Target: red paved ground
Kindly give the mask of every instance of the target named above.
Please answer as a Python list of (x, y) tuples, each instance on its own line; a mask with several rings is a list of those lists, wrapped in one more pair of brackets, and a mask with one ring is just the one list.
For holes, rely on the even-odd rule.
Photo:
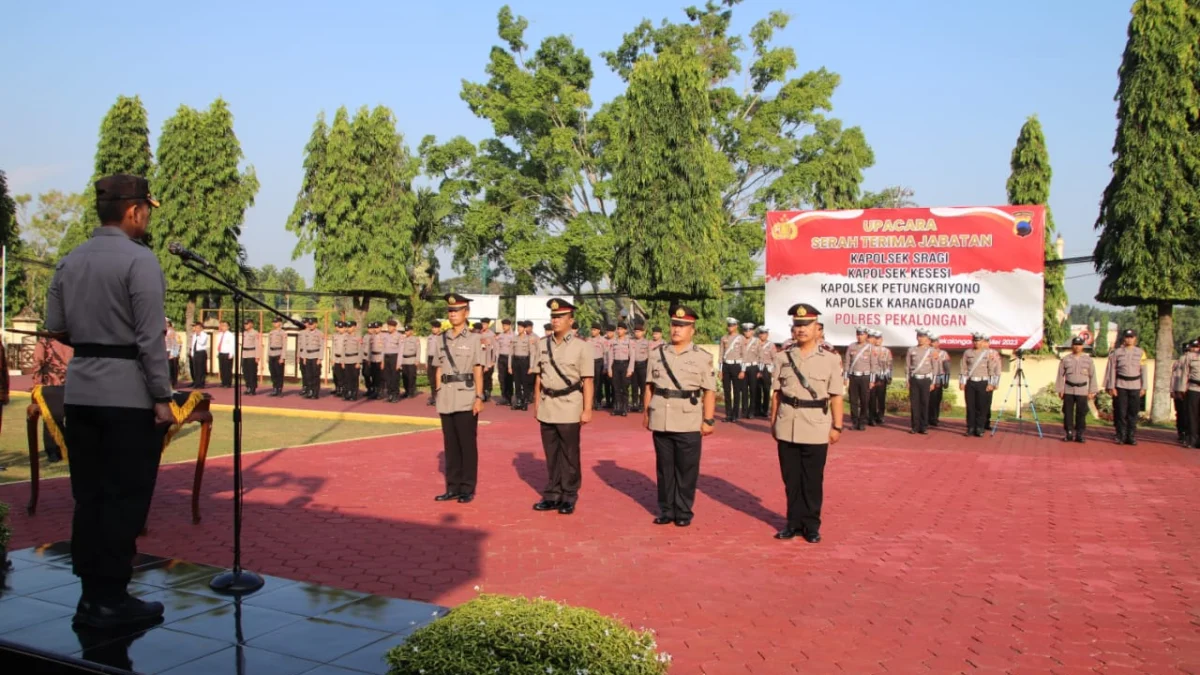
[[(830, 453), (822, 544), (772, 540), (785, 506), (774, 449), (763, 425), (721, 425), (705, 446), (696, 520), (690, 529), (652, 526), (654, 461), (649, 438), (633, 418), (612, 418), (603, 412), (584, 435), (584, 488), (575, 516), (532, 512), (545, 471), (535, 425), (526, 414), (491, 408), (483, 416), (480, 496), (472, 505), (441, 505), (430, 498), (441, 490), (439, 432), (255, 454), (247, 458), (246, 566), (256, 571), (453, 605), (473, 597), (475, 584), (490, 592), (546, 596), (593, 608), (657, 630), (679, 673), (971, 673), (1200, 672), (1200, 453), (1148, 440), (1135, 448), (1113, 446), (1099, 438), (1083, 446), (1002, 431), (996, 438), (966, 440), (955, 426), (920, 438), (892, 428), (851, 434)], [(218, 565), (230, 561), (230, 460), (210, 462), (200, 526), (188, 519), (191, 465), (163, 467), (144, 550)], [(70, 485), (62, 480), (45, 483), (39, 515), (30, 519), (14, 508), (15, 548), (69, 537)], [(399, 404), (359, 403), (357, 410), (429, 414), (422, 400)], [(24, 504), (27, 485), (0, 486), (0, 500)], [(334, 410), (348, 405), (327, 397), (315, 405)], [(254, 405), (278, 402), (259, 396)]]

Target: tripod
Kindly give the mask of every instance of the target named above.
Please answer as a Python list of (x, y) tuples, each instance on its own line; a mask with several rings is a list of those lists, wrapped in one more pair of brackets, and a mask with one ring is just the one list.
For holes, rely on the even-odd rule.
[(1019, 425), (1023, 424), (1023, 415), (1022, 394), (1027, 397), (1035, 425), (1037, 429), (1039, 438), (1043, 438), (1043, 432), (1038, 419), (1033, 397), (1023, 370), (1023, 357), (1018, 353), (1016, 360), (1016, 369), (1013, 380), (1003, 400), (997, 420), (991, 431), (993, 438), (997, 431), (1010, 396), (1016, 391), (1016, 411), (1015, 416)]
[(233, 373), (234, 378), (233, 442), (234, 488), (234, 533), (232, 569), (215, 576), (210, 582), (210, 588), (218, 592), (239, 595), (252, 593), (264, 586), (264, 580), (259, 574), (241, 568), (241, 540), (243, 495), (242, 466), (242, 434), (241, 331), (243, 327), (242, 314), (243, 301), (248, 299), (285, 321), (303, 329), (303, 324), (290, 318), (263, 302), (246, 294), (233, 283), (203, 268), (204, 262), (184, 257), (182, 264), (191, 270), (217, 283), (231, 292), (234, 308), (234, 323), (237, 328), (233, 333), (234, 345)]

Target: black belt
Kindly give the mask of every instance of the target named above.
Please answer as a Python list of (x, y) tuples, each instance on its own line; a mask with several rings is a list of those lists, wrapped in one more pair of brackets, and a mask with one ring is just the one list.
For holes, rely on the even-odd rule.
[(780, 398), (782, 402), (795, 408), (823, 409), (828, 412), (829, 399), (822, 399), (818, 400), (808, 399), (801, 399), (783, 394), (781, 394)]
[(465, 374), (443, 375), (441, 377), (441, 382), (444, 384), (448, 383), (461, 382), (473, 385), (474, 381), (473, 373), (471, 374)]
[(1072, 387), (1083, 387), (1087, 386), (1088, 382), (1081, 383), (1077, 383), (1069, 381), (1064, 380), (1066, 385)]
[(654, 394), (667, 399), (691, 399), (692, 403), (696, 403), (699, 397), (701, 390), (679, 390), (659, 388), (655, 388)]
[(137, 345), (108, 345), (89, 343), (77, 343), (73, 345), (75, 357), (134, 360), (138, 359), (139, 351)]
[(1140, 375), (1138, 376), (1124, 376), (1117, 374), (1117, 379), (1125, 381), (1134, 381), (1142, 379)]
[(514, 354), (513, 356), (512, 354), (512, 358), (526, 359), (531, 358), (529, 354), (522, 355), (518, 355)]
[(1188, 382), (1191, 386), (1192, 385), (1200, 386), (1200, 380), (1194, 379), (1190, 379), (1189, 377)]
[(582, 391), (582, 383), (578, 382), (564, 389), (554, 389), (543, 387), (541, 389), (542, 393), (550, 397), (559, 397), (568, 395), (576, 391)]

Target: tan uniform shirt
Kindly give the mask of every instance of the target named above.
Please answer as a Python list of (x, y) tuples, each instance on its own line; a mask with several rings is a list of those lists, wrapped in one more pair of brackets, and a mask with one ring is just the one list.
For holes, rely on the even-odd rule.
[[(583, 378), (593, 378), (595, 363), (587, 344), (582, 340), (572, 337), (572, 333), (568, 332), (563, 342), (558, 343), (552, 335), (539, 340), (539, 360), (531, 366), (533, 372), (539, 376), (542, 390), (537, 410), (537, 420), (549, 424), (574, 424), (579, 422), (584, 408), (583, 394), (581, 389), (562, 396), (549, 396), (545, 389), (562, 390), (574, 384), (581, 383)], [(550, 363), (548, 341), (553, 341), (553, 357), (558, 370)], [(569, 380), (564, 382), (559, 371)]]
[(343, 333), (335, 333), (331, 338), (330, 342), (331, 346), (331, 358), (333, 364), (342, 365), (346, 364), (345, 353), (345, 347), (347, 334)]
[(371, 363), (382, 363), (384, 359), (386, 336), (384, 333), (376, 333), (372, 335), (369, 333), (369, 349), (368, 358)]
[(513, 356), (519, 358), (527, 358), (531, 357), (534, 349), (534, 345), (539, 339), (531, 335), (522, 334), (515, 337), (512, 344)]
[(908, 350), (906, 357), (906, 377), (916, 377), (920, 379), (932, 379), (936, 369), (936, 354), (934, 348), (917, 346)]
[[(820, 400), (843, 395), (844, 391), (841, 360), (839, 356), (819, 348), (815, 349), (807, 356), (802, 355), (799, 348), (794, 348), (775, 355), (775, 373), (772, 379), (772, 391), (801, 400)], [(780, 400), (773, 431), (776, 440), (800, 444), (828, 444), (832, 421), (831, 407), (828, 412), (821, 408), (796, 408)], [(806, 379), (816, 396), (803, 387), (791, 365), (789, 355)]]
[(873, 345), (864, 342), (863, 344), (856, 343), (849, 345), (846, 349), (844, 371), (847, 376), (854, 375), (870, 375), (872, 371), (872, 363), (871, 354)]
[(1178, 392), (1200, 392), (1200, 352), (1190, 351), (1178, 360), (1179, 372), (1174, 384), (1174, 390)]
[(633, 338), (631, 341), (633, 352), (633, 360), (636, 362), (647, 362), (649, 357), (650, 341), (644, 337), (642, 338)]
[(397, 357), (397, 363), (399, 363), (399, 356), (401, 352), (401, 347), (407, 337), (398, 330), (394, 332), (390, 331), (382, 333), (383, 337), (383, 348), (385, 356), (392, 355)]
[(652, 397), (649, 410), (650, 430), (661, 432), (699, 432), (703, 422), (703, 400), (705, 391), (715, 391), (716, 384), (711, 354), (692, 344), (679, 354), (671, 343), (651, 351), (648, 359), (648, 383), (653, 385), (656, 390), (664, 389), (675, 390), (675, 386), (665, 368), (669, 366), (683, 391), (699, 390), (694, 404), (690, 398), (666, 398), (657, 394)]
[[(414, 335), (412, 336), (402, 336), (400, 343), (400, 357), (398, 363), (400, 365), (414, 365), (419, 364), (421, 337)], [(436, 341), (441, 341), (439, 337)], [(432, 354), (432, 350), (428, 353)]]
[(355, 365), (362, 361), (363, 353), (363, 337), (356, 334), (344, 334), (343, 348), (344, 352), (342, 361), (343, 365)]
[(999, 355), (996, 351), (989, 348), (981, 350), (972, 348), (964, 351), (961, 361), (960, 384), (964, 384), (969, 381), (986, 381), (989, 386), (995, 387), (999, 385), (1001, 366)]
[(741, 334), (731, 335), (727, 334), (721, 338), (720, 345), (720, 363), (741, 365), (743, 359), (746, 340)]
[(748, 339), (743, 355), (743, 368), (756, 367), (760, 364), (760, 344), (758, 340), (754, 339)]
[(593, 359), (605, 359), (609, 348), (608, 340), (602, 335), (588, 339), (593, 347)]
[(282, 359), (285, 354), (287, 333), (282, 329), (274, 329), (267, 335), (267, 356), (271, 359)]
[(440, 335), (432, 335), (432, 334), (426, 337), (426, 361), (432, 363), (434, 351), (434, 343), (440, 340)]
[(261, 359), (261, 344), (262, 340), (260, 332), (254, 329), (243, 332), (241, 340), (242, 359)]
[[(457, 337), (453, 335), (453, 329), (443, 333), (434, 343), (433, 360), (439, 376), (460, 375), (472, 375), (474, 366), (483, 366), (485, 358), (479, 334), (473, 333), (465, 327)], [(436, 407), (438, 414), (448, 414), (472, 410), (476, 395), (475, 385), (467, 382), (439, 382), (437, 392)], [(449, 349), (448, 356), (442, 345), (447, 345)]]
[(485, 370), (489, 369), (494, 367), (496, 362), (496, 352), (495, 333), (489, 329), (483, 331), (479, 334), (484, 357), (483, 366)]
[(302, 341), (301, 358), (312, 360), (319, 360), (323, 359), (324, 353), (325, 341), (324, 334), (319, 330), (315, 329), (301, 334)]
[(1146, 368), (1142, 362), (1143, 350), (1139, 347), (1128, 347), (1122, 346), (1112, 351), (1108, 357), (1104, 385), (1104, 389), (1120, 389), (1143, 390), (1147, 388), (1143, 385), (1146, 381)]
[(759, 340), (757, 344), (758, 350), (758, 357), (760, 372), (769, 373), (773, 372), (776, 353), (775, 345), (769, 341), (765, 341)]
[(1095, 367), (1092, 357), (1086, 354), (1076, 355), (1072, 353), (1063, 357), (1058, 368), (1055, 384), (1055, 392), (1061, 395), (1089, 395), (1094, 394), (1098, 391), (1099, 385), (1096, 375)]
[(626, 375), (632, 375), (633, 371), (632, 350), (631, 340), (628, 337), (612, 339), (606, 358), (605, 368), (613, 371), (615, 362), (622, 361), (627, 362)]
[(511, 330), (500, 333), (495, 337), (497, 356), (507, 356), (511, 357), (513, 353), (513, 342), (515, 337)]

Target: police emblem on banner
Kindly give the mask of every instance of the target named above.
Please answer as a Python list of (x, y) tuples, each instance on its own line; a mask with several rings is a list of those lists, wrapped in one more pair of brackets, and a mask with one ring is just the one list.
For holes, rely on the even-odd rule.
[(1025, 211), (1013, 213), (1014, 223), (1014, 234), (1019, 237), (1024, 237), (1030, 235), (1033, 231), (1033, 213)]

